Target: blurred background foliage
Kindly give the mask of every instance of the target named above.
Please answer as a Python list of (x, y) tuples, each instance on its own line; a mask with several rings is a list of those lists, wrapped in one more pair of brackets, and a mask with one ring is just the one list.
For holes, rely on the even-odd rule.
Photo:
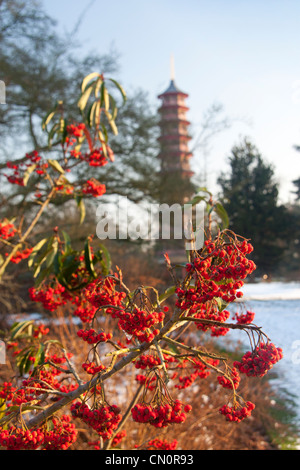
[[(113, 76), (122, 84), (118, 51), (85, 52), (77, 37), (82, 18), (74, 25), (73, 31), (65, 34), (57, 29), (55, 21), (44, 12), (42, 6), (37, 1), (0, 0), (0, 79), (6, 83), (6, 105), (0, 105), (0, 165), (1, 175), (0, 216), (9, 218), (21, 213), (25, 217), (32, 209), (34, 203), (30, 196), (31, 184), (24, 187), (8, 185), (4, 175), (7, 161), (21, 161), (26, 153), (35, 149), (55, 158), (57, 146), (48, 147), (47, 136), (42, 130), (42, 123), (49, 110), (60, 100), (67, 104), (65, 119), (80, 120), (80, 111), (77, 106), (78, 94), (82, 80), (89, 72), (96, 71)], [(219, 169), (219, 194), (215, 196), (221, 201), (229, 216), (229, 227), (237, 233), (251, 239), (255, 247), (254, 255), (258, 268), (256, 275), (271, 278), (299, 279), (300, 231), (299, 176), (295, 175), (295, 187), (294, 202), (282, 205), (278, 197), (278, 187), (272, 166), (267, 164), (257, 148), (246, 138), (233, 145), (230, 156), (224, 156), (224, 167)], [(117, 119), (118, 135), (110, 134), (109, 141), (115, 155), (115, 162), (102, 168), (92, 168), (76, 175), (78, 180), (94, 177), (106, 185), (107, 190), (100, 202), (115, 202), (117, 196), (124, 196), (143, 209), (145, 203), (160, 202), (161, 186), (168, 183), (171, 191), (180, 190), (170, 179), (166, 182), (161, 179), (159, 159), (159, 121), (157, 109), (152, 103), (146, 90), (141, 88), (128, 92), (125, 106), (119, 106)], [(79, 225), (79, 216), (76, 203), (66, 196), (55, 201), (43, 218), (35, 237), (48, 236), (57, 224), (69, 234), (75, 247), (80, 246), (88, 234), (95, 233), (97, 201), (90, 199), (86, 201), (86, 216), (84, 224)], [(163, 279), (148, 242), (111, 240), (106, 243), (111, 251), (112, 259), (116, 258), (132, 278), (143, 277), (147, 272), (150, 277)], [(195, 145), (204, 151), (207, 143), (216, 133), (228, 128), (228, 120), (220, 118), (221, 108), (213, 107), (206, 114), (201, 128), (194, 131)], [(19, 266), (16, 276), (10, 277), (12, 292), (18, 291), (14, 301), (20, 300), (10, 309), (23, 308), (27, 282), (31, 281), (31, 275), (26, 267)], [(201, 172), (196, 170), (192, 185), (196, 192), (203, 178)], [(5, 308), (9, 308), (9, 301), (4, 296)], [(7, 282), (5, 289), (7, 294), (10, 286)]]

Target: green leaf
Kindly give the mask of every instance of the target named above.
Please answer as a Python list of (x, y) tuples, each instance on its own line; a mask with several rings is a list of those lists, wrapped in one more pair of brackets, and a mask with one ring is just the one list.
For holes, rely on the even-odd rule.
[(92, 86), (88, 86), (90, 87), (86, 89), (81, 96), (78, 102), (78, 106), (82, 112), (84, 110), (90, 97), (93, 88)]
[(210, 191), (208, 191), (206, 187), (201, 187), (197, 189), (197, 193), (203, 192), (207, 193), (211, 198), (213, 195)]
[(4, 400), (0, 402), (0, 420), (5, 416), (6, 408), (6, 404), (5, 400)]
[(44, 344), (44, 345), (49, 344), (55, 344), (59, 345), (62, 349), (65, 349), (64, 345), (58, 340), (54, 339), (49, 339), (51, 340), (46, 340)]
[(101, 131), (99, 129), (98, 135), (99, 133), (99, 138), (102, 146), (102, 150), (105, 157), (107, 158), (108, 154), (107, 153), (106, 140), (103, 135)]
[(193, 199), (185, 204), (189, 205), (189, 204), (194, 206), (195, 205), (202, 201), (203, 201), (207, 202), (207, 198), (204, 196), (197, 195), (193, 197)]
[(60, 121), (60, 132), (62, 140), (62, 142), (65, 142), (65, 140), (67, 136), (67, 124), (65, 119), (61, 118)]
[(86, 240), (85, 245), (84, 251), (86, 268), (87, 268), (88, 272), (94, 277), (96, 277), (97, 276), (94, 268), (92, 257), (91, 246), (90, 248), (89, 240)]
[(36, 278), (37, 278), (42, 268), (42, 266), (44, 262), (47, 258), (47, 256), (52, 250), (49, 249), (45, 254), (41, 260), (35, 264), (35, 268), (33, 273), (33, 277)]
[(57, 124), (54, 124), (50, 131), (48, 135), (48, 146), (51, 147), (53, 138), (55, 134), (59, 131), (59, 123), (55, 123)]
[(162, 293), (159, 297), (159, 301), (162, 302), (164, 301), (175, 293), (176, 286), (171, 286)]
[(100, 90), (101, 102), (101, 106), (104, 107), (105, 111), (107, 111), (109, 110), (110, 100), (109, 95), (104, 83), (102, 83), (101, 86)]
[(53, 267), (54, 273), (57, 277), (58, 276), (61, 268), (61, 254), (58, 252), (57, 252), (54, 258), (53, 263)]
[(114, 98), (110, 95), (111, 105), (111, 112), (112, 118), (115, 122), (116, 116), (117, 118), (118, 109), (116, 105), (116, 102)]
[(60, 273), (68, 284), (69, 280), (79, 267), (80, 263), (76, 252), (73, 252), (63, 257), (61, 269)]
[(33, 250), (29, 258), (28, 259), (28, 267), (32, 267), (35, 258), (38, 252), (42, 247), (48, 240), (49, 239), (45, 238), (41, 240), (33, 247)]
[[(103, 273), (104, 275), (108, 275), (111, 269), (111, 259), (110, 254), (107, 248), (102, 244), (100, 244), (100, 251), (99, 249), (95, 255), (96, 259), (98, 259), (98, 255), (100, 257), (99, 259), (101, 264)], [(103, 254), (105, 258), (105, 260), (103, 260), (103, 259)]]
[(97, 72), (93, 72), (89, 74), (83, 79), (81, 87), (82, 92), (84, 92), (88, 83), (94, 78), (96, 77), (100, 77), (100, 74)]
[(93, 126), (94, 118), (97, 106), (99, 102), (97, 101), (93, 103), (90, 106), (86, 115), (86, 119), (88, 123), (89, 127), (91, 127)]
[(27, 186), (27, 182), (28, 182), (30, 176), (35, 169), (37, 165), (35, 164), (34, 164), (27, 168), (27, 169), (24, 174), (23, 181), (24, 186)]
[(80, 225), (82, 224), (85, 218), (86, 214), (85, 204), (83, 199), (80, 197), (76, 196), (76, 199), (75, 197), (80, 213)]
[(20, 336), (23, 331), (27, 328), (34, 323), (33, 320), (26, 320), (28, 321), (21, 322), (17, 322), (13, 324), (10, 330), (10, 337), (11, 339), (15, 339)]
[(70, 236), (66, 232), (62, 230), (62, 234), (64, 239), (65, 248), (66, 252), (68, 252), (72, 251), (71, 244), (71, 240)]
[(47, 125), (52, 119), (56, 113), (56, 110), (55, 110), (51, 112), (49, 112), (49, 113), (43, 121), (42, 124), (42, 129), (45, 130), (47, 126)]
[(46, 266), (47, 268), (52, 267), (54, 260), (54, 258), (56, 254), (58, 247), (57, 243), (53, 245), (53, 249), (51, 251), (47, 256), (45, 262), (46, 262)]
[(49, 276), (52, 272), (52, 266), (48, 266), (48, 267), (39, 270), (35, 277), (35, 287), (39, 286), (44, 279)]
[(115, 136), (116, 135), (118, 134), (118, 130), (116, 125), (113, 119), (112, 118), (111, 114), (107, 111), (105, 109), (105, 113), (106, 115), (111, 128)]
[(21, 377), (24, 373), (26, 374), (29, 370), (32, 364), (32, 362), (28, 358), (34, 354), (34, 350), (31, 348), (22, 356), (20, 356), (20, 361), (19, 359), (18, 366)]
[(61, 174), (65, 174), (65, 172), (57, 160), (55, 160), (49, 159), (48, 162), (51, 166), (54, 169)]
[(96, 81), (94, 93), (95, 98), (98, 98), (99, 96), (99, 90), (101, 90), (101, 88), (103, 81), (101, 77), (99, 77)]
[(79, 204), (80, 214), (80, 225), (82, 224), (85, 218), (86, 214), (85, 204), (83, 199), (82, 199)]
[(34, 275), (35, 279), (38, 276), (43, 264), (46, 260), (48, 256), (52, 251), (58, 249), (54, 247), (57, 246), (57, 242), (56, 237), (52, 236), (48, 239), (48, 242), (46, 246), (41, 250), (40, 251), (36, 260), (34, 264)]
[(47, 126), (54, 116), (59, 110), (61, 107), (62, 109), (63, 101), (61, 100), (59, 101), (57, 101), (55, 105), (49, 112), (45, 117), (42, 122), (42, 129), (45, 130), (46, 130)]
[(123, 102), (126, 102), (127, 98), (126, 94), (122, 86), (115, 80), (111, 78), (108, 79), (112, 82), (113, 82), (116, 87), (117, 87), (121, 94), (123, 98)]
[(229, 224), (229, 220), (228, 215), (226, 211), (223, 206), (219, 203), (216, 203), (214, 209), (217, 214), (220, 218), (222, 222), (223, 229), (228, 228)]
[(228, 303), (219, 298), (214, 298), (214, 299), (217, 303), (218, 304), (218, 308), (219, 312), (221, 312), (225, 309), (227, 308), (228, 304)]
[(36, 367), (39, 365), (44, 363), (45, 361), (45, 347), (43, 343), (41, 343), (35, 355), (35, 358), (34, 367)]

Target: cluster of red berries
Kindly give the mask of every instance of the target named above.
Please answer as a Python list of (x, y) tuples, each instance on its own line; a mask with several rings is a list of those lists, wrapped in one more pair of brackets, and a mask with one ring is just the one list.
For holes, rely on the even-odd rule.
[(225, 327), (214, 327), (214, 325), (211, 329), (211, 336), (214, 337), (225, 336), (229, 331), (229, 329)]
[[(82, 294), (85, 299), (94, 307), (98, 309), (104, 306), (110, 305), (114, 307), (122, 306), (122, 302), (126, 296), (126, 293), (117, 291), (116, 288), (117, 281), (108, 277), (104, 279), (100, 277), (96, 279), (83, 289)], [(115, 310), (112, 308), (107, 308), (107, 313), (110, 314)]]
[(157, 312), (148, 312), (144, 310), (135, 307), (132, 311), (122, 310), (116, 310), (111, 314), (113, 318), (118, 318), (119, 320), (118, 324), (120, 328), (128, 334), (134, 336), (138, 338), (140, 342), (151, 342), (157, 334), (160, 331), (156, 329), (151, 332), (146, 331), (155, 325), (163, 321), (165, 314), (163, 311)]
[(147, 450), (176, 450), (178, 445), (178, 441), (176, 439), (170, 442), (164, 439), (165, 440), (157, 438), (156, 439), (150, 440), (147, 445)]
[(49, 328), (45, 327), (45, 325), (41, 324), (43, 325), (36, 326), (38, 327), (34, 329), (33, 333), (33, 337), (39, 337), (41, 335), (47, 335), (49, 332), (50, 331)]
[[(33, 287), (29, 289), (30, 300), (42, 303), (43, 307), (50, 311), (54, 311), (60, 306), (65, 305), (69, 300), (75, 307), (72, 315), (79, 317), (83, 323), (88, 323), (92, 321), (97, 310), (103, 306), (111, 305), (120, 307), (123, 300), (126, 296), (126, 292), (120, 292), (116, 290), (116, 281), (110, 278), (103, 279), (100, 275), (99, 277), (86, 285), (81, 291), (80, 295), (71, 293), (57, 281), (53, 284), (45, 284), (36, 288)], [(89, 278), (84, 278), (86, 271), (85, 267), (79, 266), (77, 272), (74, 276), (74, 282), (78, 284), (77, 276), (81, 276), (81, 282), (85, 281)], [(106, 313), (112, 313), (114, 309), (109, 307)], [(83, 257), (79, 257), (78, 261), (82, 261)]]
[(35, 450), (39, 448), (46, 450), (66, 450), (77, 440), (77, 432), (69, 416), (63, 415), (60, 419), (54, 418), (51, 420), (52, 425), (52, 429), (50, 430), (45, 427), (31, 430), (27, 429), (19, 428), (13, 425), (6, 429), (0, 429), (0, 445), (8, 450)]
[(94, 430), (105, 440), (110, 439), (112, 436), (114, 430), (116, 430), (122, 418), (119, 407), (115, 405), (110, 405), (100, 404), (96, 407), (92, 409), (87, 405), (80, 402), (76, 402), (71, 405), (71, 413), (74, 418), (79, 418), (88, 425)]
[(5, 221), (0, 222), (0, 238), (6, 240), (12, 237), (16, 234), (17, 230), (12, 223), (7, 222), (9, 221), (3, 220)]
[[(63, 306), (69, 301), (75, 305), (82, 306), (84, 310), (84, 303), (79, 295), (77, 295), (67, 289), (57, 281), (57, 279), (52, 280), (47, 283), (44, 283), (37, 288), (29, 288), (29, 294), (32, 301), (43, 303), (42, 304), (44, 308), (50, 311), (56, 310), (59, 306)], [(77, 285), (84, 282), (88, 279), (89, 275), (85, 266), (82, 262), (84, 259), (84, 255), (78, 255), (75, 260), (78, 264), (76, 270), (69, 282), (75, 292)], [(88, 301), (86, 305), (90, 305)], [(94, 315), (95, 310), (93, 312)]]
[(13, 406), (20, 406), (21, 404), (30, 402), (38, 396), (38, 393), (32, 391), (32, 390), (21, 388), (19, 389), (15, 387), (12, 387), (10, 383), (9, 382), (10, 386), (5, 387), (1, 390), (0, 394), (0, 398), (2, 398), (6, 401), (6, 405), (7, 409)]
[(85, 128), (85, 124), (84, 123), (81, 123), (77, 124), (71, 124), (66, 127), (66, 131), (69, 136), (73, 136), (77, 138), (79, 138), (83, 136)]
[(127, 435), (126, 430), (123, 430), (116, 434), (112, 442), (112, 447), (114, 447), (118, 446), (123, 439)]
[(195, 287), (184, 289), (179, 288), (175, 291), (178, 297), (177, 306), (183, 310), (192, 309), (196, 312), (199, 306), (217, 297), (221, 299), (225, 302), (232, 302), (243, 295), (239, 290), (243, 285), (243, 281), (247, 276), (253, 272), (256, 267), (253, 261), (248, 259), (247, 255), (252, 252), (253, 246), (246, 241), (237, 241), (230, 243), (218, 243), (208, 240), (203, 244), (205, 245), (203, 251), (193, 262), (186, 265), (186, 270), (195, 278)]
[[(179, 377), (179, 381), (180, 383), (175, 385), (175, 388), (182, 389), (184, 389), (190, 387), (195, 381), (199, 375), (198, 376), (198, 372), (194, 372), (190, 374), (185, 376), (181, 376)], [(176, 378), (178, 374), (176, 372), (171, 379), (175, 379)], [(209, 375), (209, 371), (207, 371), (207, 375)]]
[(244, 373), (248, 376), (263, 377), (283, 356), (281, 348), (277, 348), (273, 343), (262, 343), (254, 349), (254, 353), (249, 351), (242, 357), (241, 361), (236, 361), (232, 364), (242, 373)]
[(98, 366), (95, 362), (91, 361), (93, 362), (87, 362), (82, 364), (82, 368), (89, 374), (94, 375), (106, 369), (106, 367), (102, 364), (98, 364)]
[[(197, 358), (193, 358), (189, 361), (185, 361), (180, 365), (183, 367), (188, 365), (193, 367), (193, 372), (188, 375), (184, 376), (179, 376), (179, 384), (175, 385), (175, 388), (184, 389), (190, 387), (198, 377), (203, 379), (207, 378), (210, 374), (210, 369)], [(218, 360), (210, 360), (210, 364), (217, 366), (219, 362)], [(172, 378), (175, 379), (177, 375), (176, 372)]]
[(35, 173), (40, 175), (44, 174), (49, 165), (47, 162), (42, 162), (42, 158), (36, 150), (32, 152), (25, 155), (25, 160), (19, 163), (6, 162), (8, 163), (6, 165), (8, 169), (14, 170), (12, 175), (5, 175), (8, 181), (12, 184), (16, 184), (20, 186), (24, 186), (24, 173), (28, 167), (32, 166), (33, 164), (37, 166), (34, 169)]
[(236, 313), (233, 317), (233, 319), (237, 321), (238, 324), (251, 324), (253, 321), (255, 317), (255, 313), (251, 311), (247, 311), (246, 314), (240, 314)]
[[(36, 377), (33, 375), (23, 380), (22, 383), (23, 387), (27, 388), (18, 390), (17, 394), (21, 394), (24, 390), (26, 390), (26, 395), (24, 395), (26, 401), (30, 401), (30, 399), (34, 399), (37, 396), (43, 393), (43, 390), (38, 390), (47, 388), (47, 384), (49, 386), (49, 390), (53, 389), (54, 390), (60, 390), (60, 383), (56, 378), (61, 372), (54, 368), (47, 370), (43, 369), (39, 371), (39, 375)], [(28, 394), (32, 395), (28, 398)], [(14, 399), (15, 402), (15, 396)]]
[[(108, 161), (103, 151), (103, 148), (94, 148), (93, 143), (89, 134), (86, 129), (86, 126), (82, 123), (78, 124), (72, 124), (67, 126), (67, 130), (68, 136), (65, 140), (67, 147), (69, 147), (70, 156), (76, 158), (76, 159), (80, 158), (82, 161), (86, 161), (91, 166), (97, 167), (107, 165)], [(84, 134), (88, 142), (90, 151), (83, 156), (82, 152), (75, 148), (72, 149), (73, 144), (76, 143), (78, 138), (82, 138)], [(110, 160), (113, 161), (114, 155), (112, 150), (106, 143), (106, 153)]]
[(11, 257), (10, 261), (15, 264), (16, 264), (20, 263), (23, 259), (27, 259), (31, 254), (33, 250), (33, 248), (28, 248), (21, 251), (17, 251), (15, 255)]
[(70, 195), (74, 193), (74, 186), (68, 183), (64, 182), (64, 184), (60, 184), (55, 186), (55, 191), (58, 193), (65, 195)]
[(89, 344), (93, 344), (101, 342), (105, 342), (112, 339), (112, 335), (111, 333), (107, 333), (107, 334), (103, 332), (97, 334), (95, 330), (91, 328), (92, 329), (87, 330), (79, 329), (77, 333), (78, 336)]
[(137, 369), (141, 369), (143, 370), (147, 368), (153, 368), (161, 364), (161, 362), (159, 358), (152, 355), (142, 354), (135, 362), (135, 366)]
[(252, 411), (254, 410), (255, 406), (252, 402), (248, 401), (244, 407), (239, 408), (235, 407), (231, 407), (227, 405), (224, 405), (219, 411), (221, 414), (225, 416), (227, 421), (238, 422), (239, 422), (248, 417), (251, 416)]
[(71, 422), (71, 418), (67, 415), (64, 415), (60, 418), (52, 418), (52, 429), (47, 429), (44, 433), (44, 437), (43, 450), (66, 450), (76, 441), (77, 437), (77, 431), (75, 427), (74, 423)]
[(9, 401), (11, 401), (13, 397), (14, 393), (17, 389), (14, 387), (13, 386), (11, 382), (3, 382), (3, 383), (0, 390), (0, 398)]
[(65, 287), (58, 283), (53, 287), (50, 285), (44, 285), (43, 287), (35, 288), (33, 287), (29, 288), (29, 295), (31, 300), (36, 302), (40, 302), (44, 308), (52, 312), (56, 310), (60, 305), (65, 305), (70, 298), (70, 294), (66, 291)]
[[(80, 296), (73, 296), (72, 303), (77, 306), (73, 314), (79, 317), (83, 323), (88, 323), (92, 321), (97, 310), (103, 306), (111, 305), (112, 306), (121, 306), (123, 300), (126, 296), (126, 293), (116, 291), (116, 281), (109, 278), (103, 279), (99, 276), (98, 278), (88, 284), (82, 291)], [(114, 308), (108, 308), (106, 313), (111, 313)]]
[[(217, 307), (213, 304), (208, 303), (206, 304), (199, 305), (199, 307), (194, 315), (194, 318), (205, 319), (221, 323), (225, 323), (230, 316), (230, 312), (227, 310), (219, 311)], [(226, 334), (229, 330), (225, 327), (219, 327), (203, 323), (199, 322), (196, 322), (197, 329), (204, 331), (211, 330), (211, 336), (218, 336)], [(194, 308), (192, 308), (190, 313), (194, 313)]]
[(175, 400), (175, 403), (157, 404), (153, 405), (141, 404), (136, 404), (131, 410), (133, 420), (139, 423), (148, 423), (153, 426), (157, 428), (162, 428), (167, 426), (173, 423), (183, 423), (186, 419), (186, 413), (190, 412), (192, 408), (190, 405), (185, 405), (179, 400)]
[(137, 374), (135, 378), (135, 380), (141, 384), (142, 385), (144, 385), (147, 390), (151, 391), (155, 390), (156, 386), (156, 380), (157, 380), (155, 376), (149, 377), (144, 376), (146, 375), (141, 374)]
[(231, 371), (230, 375), (232, 380), (232, 381), (228, 378), (224, 376), (219, 376), (217, 377), (219, 384), (228, 389), (237, 389), (241, 380), (238, 372), (236, 368), (234, 367)]
[(0, 446), (5, 448), (8, 450), (35, 450), (42, 446), (44, 441), (44, 433), (40, 429), (34, 430), (27, 430), (13, 426), (11, 426), (7, 429), (0, 428)]
[[(111, 446), (113, 448), (119, 445), (120, 443), (127, 434), (125, 430), (123, 430), (116, 434), (112, 441)], [(94, 450), (99, 450), (101, 449), (100, 445), (100, 441), (99, 440), (97, 441), (92, 441), (88, 442), (89, 445), (94, 447)]]
[(94, 149), (90, 152), (81, 157), (83, 160), (88, 162), (89, 166), (96, 167), (101, 167), (107, 164), (108, 162), (107, 158), (106, 157), (103, 152), (102, 148), (98, 148), (100, 149)]
[[(74, 356), (73, 355), (72, 353), (67, 353), (66, 356), (60, 356), (56, 354), (46, 355), (45, 359), (47, 363), (48, 360), (55, 364), (60, 365), (64, 364), (67, 360), (67, 358), (70, 359)], [(58, 372), (57, 373), (58, 375)]]
[(103, 195), (106, 191), (106, 186), (103, 184), (102, 184), (95, 180), (88, 180), (85, 184), (82, 189), (82, 192), (87, 195), (90, 195), (94, 197), (98, 197)]
[[(52, 389), (66, 393), (75, 389), (78, 385), (57, 380), (57, 376), (63, 373), (63, 365), (66, 361), (66, 357), (61, 357), (55, 354), (51, 355), (47, 354), (45, 357), (45, 364), (47, 364), (47, 368), (38, 370), (38, 372), (33, 369), (33, 370), (29, 372), (29, 376), (22, 381), (22, 387), (18, 388), (12, 387), (11, 383), (7, 382), (0, 392), (0, 398), (4, 398), (6, 401), (6, 406), (9, 407), (15, 405), (19, 405), (38, 399), (36, 398), (44, 393), (46, 388), (51, 392)], [(60, 365), (60, 369), (57, 369), (54, 364)], [(33, 363), (36, 357), (32, 357)], [(70, 357), (73, 355), (69, 354), (66, 356)], [(56, 397), (51, 400), (59, 399)]]
[(73, 315), (79, 317), (83, 324), (84, 323), (88, 323), (92, 321), (94, 317), (97, 310), (98, 309), (87, 302), (83, 302), (83, 304), (79, 304), (75, 310), (74, 309)]

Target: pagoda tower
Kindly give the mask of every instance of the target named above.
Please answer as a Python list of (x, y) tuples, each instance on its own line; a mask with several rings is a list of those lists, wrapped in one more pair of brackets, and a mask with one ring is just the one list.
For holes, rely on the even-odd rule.
[[(160, 169), (160, 184), (159, 193), (160, 204), (167, 204), (171, 207), (174, 203), (182, 205), (190, 201), (195, 191), (191, 178), (194, 174), (190, 166), (190, 161), (192, 154), (189, 148), (189, 143), (191, 139), (188, 130), (190, 123), (187, 119), (186, 114), (189, 109), (186, 105), (185, 101), (188, 96), (188, 94), (180, 90), (175, 83), (174, 77), (174, 73), (171, 73), (171, 80), (167, 89), (157, 97), (161, 100), (161, 105), (158, 111), (160, 115), (160, 138), (159, 136), (160, 150), (159, 157), (161, 162)], [(186, 259), (184, 239), (174, 239), (174, 221), (173, 219), (170, 227), (172, 236), (170, 240), (160, 240), (158, 245), (159, 257), (163, 253), (168, 252), (173, 262), (182, 262)]]
[(189, 109), (186, 105), (185, 101), (188, 95), (179, 89), (175, 83), (174, 76), (171, 76), (171, 80), (167, 89), (157, 97), (162, 101), (159, 111), (160, 117), (160, 135), (159, 139), (160, 145), (160, 152), (159, 156), (161, 163), (161, 202), (169, 203), (185, 203), (194, 191), (190, 180), (193, 175), (190, 165), (190, 158), (193, 156), (189, 149), (189, 142), (191, 139), (188, 130), (190, 123), (187, 119), (186, 114)]

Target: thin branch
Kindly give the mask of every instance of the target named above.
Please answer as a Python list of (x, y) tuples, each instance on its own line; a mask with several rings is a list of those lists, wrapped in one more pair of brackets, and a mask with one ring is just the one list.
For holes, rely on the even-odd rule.
[(126, 423), (130, 415), (132, 409), (138, 401), (139, 398), (144, 385), (140, 385), (136, 391), (136, 392), (127, 408), (126, 412), (125, 412), (121, 421), (118, 427), (112, 436), (106, 443), (104, 447), (105, 450), (109, 450), (111, 446), (113, 440), (116, 434), (119, 433)]

